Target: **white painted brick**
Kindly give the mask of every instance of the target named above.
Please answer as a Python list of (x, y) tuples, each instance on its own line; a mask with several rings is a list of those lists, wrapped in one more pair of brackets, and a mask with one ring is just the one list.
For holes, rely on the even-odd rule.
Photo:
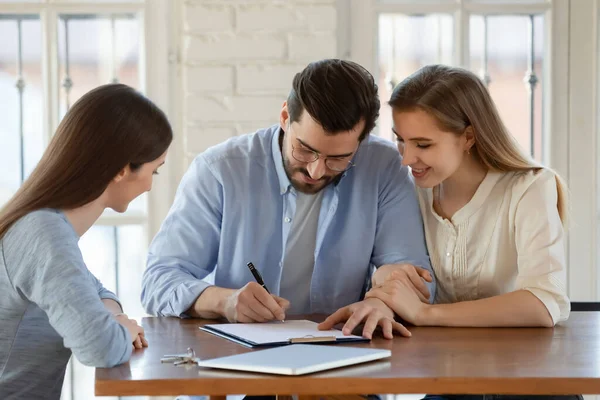
[(232, 34), (221, 34), (197, 36), (186, 36), (184, 39), (184, 59), (194, 62), (210, 62), (227, 60), (282, 59), (286, 53), (286, 42), (284, 37), (271, 35), (259, 34), (241, 36)]
[(289, 42), (289, 57), (293, 60), (315, 60), (325, 58), (331, 58), (336, 56), (336, 38), (335, 34), (306, 34), (294, 33), (290, 35)]
[(293, 77), (305, 67), (305, 64), (281, 65), (274, 65), (261, 64), (257, 65), (243, 65), (237, 67), (236, 72), (237, 91), (240, 93), (270, 91), (287, 92), (291, 88)]
[(336, 7), (328, 5), (306, 5), (298, 6), (290, 2), (283, 4), (256, 4), (237, 7), (236, 28), (240, 31), (259, 31), (264, 30), (268, 31), (279, 30), (289, 31), (302, 29), (309, 31), (335, 31), (336, 27)]
[(293, 0), (295, 3), (302, 4), (302, 3), (309, 4), (326, 4), (335, 5), (337, 0)]
[(235, 135), (249, 133), (277, 122), (282, 104), (287, 96), (294, 74), (301, 71), (309, 61), (336, 56), (336, 0), (185, 0), (181, 22), (183, 26), (183, 79), (185, 96), (183, 100), (183, 125), (184, 155), (181, 161), (189, 163), (198, 153)]
[(184, 32), (215, 32), (232, 30), (234, 22), (234, 10), (232, 6), (212, 4), (206, 5), (194, 4), (192, 5), (186, 4), (182, 11), (184, 22)]
[(207, 4), (224, 4), (237, 5), (258, 4), (286, 4), (290, 3), (307, 4), (313, 4), (318, 5), (322, 4), (335, 5), (337, 0), (250, 0), (252, 1), (246, 0), (187, 0), (186, 2), (191, 5), (200, 4), (204, 5)]
[(256, 130), (261, 129), (267, 128), (279, 122), (278, 120), (272, 119), (273, 120), (258, 122), (259, 121), (253, 122), (239, 123), (235, 125), (237, 135), (241, 135), (255, 132)]
[(199, 126), (191, 125), (187, 126), (184, 133), (185, 137), (185, 153), (192, 155), (196, 155), (210, 147), (220, 143), (236, 135), (236, 131), (232, 123), (232, 127), (220, 126)]
[(270, 120), (277, 121), (280, 109), (285, 100), (285, 96), (202, 96), (192, 95), (187, 97), (186, 101), (187, 121), (196, 121), (204, 123), (224, 121), (241, 122)]
[(187, 92), (195, 93), (196, 92), (233, 92), (233, 86), (234, 72), (232, 66), (218, 66), (210, 67), (188, 66), (184, 68), (185, 74), (184, 87)]

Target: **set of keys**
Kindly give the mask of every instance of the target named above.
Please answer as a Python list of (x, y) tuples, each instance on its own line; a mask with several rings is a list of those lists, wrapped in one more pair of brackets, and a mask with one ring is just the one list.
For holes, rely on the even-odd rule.
[(195, 352), (192, 348), (188, 348), (186, 354), (180, 354), (166, 355), (161, 359), (161, 363), (172, 363), (177, 366), (183, 365), (194, 364), (198, 362)]

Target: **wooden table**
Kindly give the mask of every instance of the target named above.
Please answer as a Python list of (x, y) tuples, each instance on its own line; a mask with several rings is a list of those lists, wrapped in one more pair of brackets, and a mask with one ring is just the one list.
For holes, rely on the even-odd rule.
[[(241, 353), (253, 350), (198, 330), (199, 326), (208, 321), (167, 318), (144, 318), (142, 322), (150, 345), (147, 349), (135, 351), (129, 363), (110, 369), (96, 369), (95, 395), (103, 396), (156, 395), (211, 395), (216, 397), (228, 394), (331, 395), (371, 393), (493, 394), (600, 394), (600, 312), (574, 312), (566, 323), (553, 329), (542, 328), (492, 329), (466, 328), (412, 328), (413, 337), (388, 340), (378, 337), (368, 344), (352, 344), (356, 346), (392, 349), (391, 359), (303, 376), (293, 377), (202, 369), (197, 366), (176, 367), (170, 364), (161, 364), (160, 359), (164, 354), (185, 352), (186, 348), (193, 347), (200, 358), (210, 358)], [(311, 317), (317, 322), (321, 317)]]

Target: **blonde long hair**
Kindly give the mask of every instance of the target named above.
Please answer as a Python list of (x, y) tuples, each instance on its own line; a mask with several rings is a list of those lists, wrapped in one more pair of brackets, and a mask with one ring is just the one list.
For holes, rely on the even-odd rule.
[[(544, 168), (523, 151), (508, 131), (500, 118), (492, 98), (481, 80), (473, 73), (465, 69), (440, 65), (429, 65), (418, 70), (396, 86), (388, 103), (395, 112), (420, 109), (434, 117), (441, 129), (463, 135), (466, 128), (471, 126), (474, 132), (475, 142), (470, 153), (489, 170), (503, 172), (522, 172), (535, 171)], [(557, 207), (563, 226), (566, 226), (568, 217), (568, 193), (567, 186), (559, 175), (554, 171), (558, 195)]]

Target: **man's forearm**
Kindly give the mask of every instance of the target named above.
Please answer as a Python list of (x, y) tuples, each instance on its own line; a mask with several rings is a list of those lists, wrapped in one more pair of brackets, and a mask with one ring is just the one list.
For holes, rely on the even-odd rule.
[(226, 302), (228, 297), (236, 291), (233, 289), (228, 289), (214, 286), (210, 286), (204, 290), (200, 296), (196, 300), (192, 307), (185, 312), (191, 317), (209, 319), (216, 319), (225, 317), (225, 313), (224, 311)]

